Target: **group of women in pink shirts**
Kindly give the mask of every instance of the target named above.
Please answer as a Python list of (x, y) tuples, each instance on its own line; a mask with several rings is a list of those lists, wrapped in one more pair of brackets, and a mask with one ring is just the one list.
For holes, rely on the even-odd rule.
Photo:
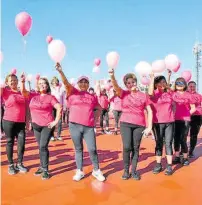
[[(100, 117), (100, 125), (102, 133), (111, 134), (109, 127), (109, 109), (110, 103), (114, 103), (113, 112), (115, 120), (115, 127), (114, 134), (118, 134), (119, 120), (120, 122), (120, 129), (123, 147), (123, 153), (124, 171), (122, 177), (125, 180), (132, 178), (139, 181), (141, 177), (137, 169), (140, 148), (143, 135), (148, 135), (153, 131), (155, 138), (156, 145), (155, 150), (156, 160), (156, 164), (153, 169), (153, 174), (158, 174), (163, 170), (161, 162), (164, 143), (166, 152), (167, 164), (164, 174), (169, 175), (173, 174), (172, 164), (181, 164), (185, 166), (189, 165), (189, 157), (194, 157), (194, 150), (197, 143), (197, 137), (199, 133), (201, 124), (202, 108), (201, 104), (202, 100), (201, 95), (196, 92), (196, 83), (192, 81), (187, 84), (183, 78), (177, 78), (172, 89), (169, 82), (171, 71), (167, 79), (163, 76), (157, 76), (151, 75), (151, 81), (148, 93), (139, 92), (137, 78), (133, 73), (126, 74), (123, 80), (127, 90), (123, 90), (117, 83), (113, 69), (109, 69), (109, 74), (113, 87), (114, 95), (109, 98), (106, 93), (106, 89), (100, 89), (98, 94), (95, 94), (94, 90), (89, 88), (89, 79), (85, 76), (80, 77), (77, 82), (79, 88), (75, 88), (67, 79), (62, 69), (61, 65), (57, 63), (56, 68), (64, 85), (65, 93), (66, 97), (62, 99), (63, 91), (57, 90), (59, 82), (55, 77), (51, 82), (52, 88), (46, 78), (40, 78), (37, 83), (37, 92), (27, 91), (25, 87), (25, 77), (23, 74), (20, 79), (21, 91), (18, 90), (18, 79), (16, 75), (11, 74), (7, 76), (6, 81), (7, 88), (1, 88), (1, 96), (5, 106), (5, 111), (2, 124), (6, 135), (7, 143), (6, 148), (8, 159), (8, 173), (12, 175), (18, 172), (27, 172), (28, 170), (23, 164), (23, 158), (26, 144), (25, 129), (26, 106), (28, 103), (31, 115), (31, 122), (35, 137), (39, 147), (40, 167), (36, 170), (35, 175), (40, 176), (44, 179), (50, 179), (49, 168), (49, 153), (48, 146), (51, 139), (54, 140), (53, 134), (55, 126), (58, 125), (57, 138), (61, 141), (61, 121), (62, 111), (64, 104), (68, 105), (69, 116), (68, 117), (70, 134), (75, 148), (75, 158), (77, 168), (72, 180), (79, 181), (85, 176), (83, 169), (83, 140), (85, 140), (93, 167), (92, 175), (99, 181), (104, 181), (105, 177), (99, 167), (99, 162), (96, 144), (96, 122)], [(15, 138), (17, 138), (18, 158), (18, 162), (14, 166), (13, 155), (13, 150)], [(190, 145), (189, 150), (187, 144), (187, 138), (190, 130)], [(173, 159), (173, 143), (174, 145), (175, 156)], [(104, 118), (106, 127), (104, 130)]]

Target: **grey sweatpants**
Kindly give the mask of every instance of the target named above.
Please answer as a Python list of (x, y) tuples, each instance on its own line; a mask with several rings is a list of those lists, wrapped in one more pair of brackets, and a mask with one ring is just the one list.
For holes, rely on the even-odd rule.
[(73, 141), (75, 149), (75, 157), (77, 169), (78, 169), (82, 170), (83, 164), (83, 139), (84, 139), (87, 145), (88, 150), (92, 164), (93, 164), (94, 170), (98, 170), (99, 169), (99, 165), (97, 151), (95, 134), (94, 129), (94, 127), (88, 127), (80, 124), (69, 122), (69, 126), (71, 137)]

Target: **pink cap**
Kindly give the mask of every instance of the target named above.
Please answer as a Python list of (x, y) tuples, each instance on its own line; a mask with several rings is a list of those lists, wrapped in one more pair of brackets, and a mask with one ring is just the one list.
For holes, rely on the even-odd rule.
[(86, 76), (82, 76), (78, 78), (77, 83), (84, 79), (85, 80), (89, 82), (89, 78)]

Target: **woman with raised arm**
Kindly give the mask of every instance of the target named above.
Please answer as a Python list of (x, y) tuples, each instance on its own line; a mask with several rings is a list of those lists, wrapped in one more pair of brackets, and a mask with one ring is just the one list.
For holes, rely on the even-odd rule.
[(174, 89), (173, 99), (175, 103), (176, 107), (175, 116), (175, 130), (174, 139), (175, 159), (173, 160), (173, 164), (177, 164), (181, 163), (180, 156), (180, 148), (181, 146), (181, 151), (183, 155), (182, 165), (187, 166), (189, 165), (188, 156), (187, 136), (188, 136), (190, 125), (191, 116), (196, 110), (195, 103), (194, 105), (194, 100), (192, 99), (192, 95), (188, 92), (187, 91), (187, 83), (184, 78), (181, 77), (176, 79)]
[[(123, 145), (123, 151), (124, 171), (122, 179), (126, 180), (130, 178), (129, 167), (130, 169), (130, 162), (132, 159), (132, 177), (136, 180), (140, 180), (140, 176), (136, 169), (138, 161), (139, 156), (139, 152), (141, 141), (143, 134), (147, 135), (151, 132), (152, 128), (152, 111), (150, 107), (149, 96), (146, 94), (137, 90), (137, 79), (135, 75), (130, 73), (125, 75), (124, 79), (124, 83), (127, 89), (127, 91), (122, 90), (117, 83), (114, 74), (114, 69), (109, 70), (109, 74), (111, 78), (114, 89), (119, 97), (122, 99), (122, 114), (120, 120), (120, 127)], [(146, 109), (148, 113), (148, 127), (145, 129), (146, 125), (144, 111)], [(130, 157), (131, 154), (131, 159)]]
[(196, 107), (196, 111), (191, 115), (190, 130), (190, 144), (189, 157), (192, 158), (194, 157), (194, 150), (197, 143), (197, 138), (200, 131), (200, 128), (202, 124), (202, 95), (196, 92), (196, 84), (194, 81), (190, 81), (188, 84), (188, 90), (191, 95), (193, 100)]
[[(51, 94), (55, 97), (62, 107), (64, 107), (64, 98), (65, 92), (63, 88), (59, 85), (59, 79), (57, 77), (53, 77), (51, 81)], [(55, 128), (53, 128), (52, 133), (51, 141), (59, 140), (60, 142), (62, 139), (61, 135), (62, 129), (62, 116), (61, 114), (61, 119), (59, 121), (57, 125), (57, 135), (55, 139), (54, 134)], [(56, 117), (56, 109), (53, 109), (53, 115), (55, 119)]]
[[(30, 104), (29, 104), (32, 121), (32, 125), (34, 132), (35, 137), (39, 146), (40, 163), (40, 167), (38, 169), (35, 173), (36, 177), (41, 175), (42, 179), (45, 180), (50, 178), (48, 166), (49, 166), (49, 153), (48, 146), (50, 141), (53, 128), (56, 126), (61, 118), (61, 110), (62, 110), (61, 106), (57, 100), (52, 94), (51, 96), (51, 91), (49, 83), (47, 79), (45, 78), (40, 78), (38, 81), (38, 93), (34, 93), (28, 92), (25, 88), (25, 77), (22, 76), (22, 80), (21, 91), (24, 96), (31, 99)], [(52, 113), (53, 109), (53, 108), (56, 109), (56, 117), (55, 120)]]
[[(173, 171), (172, 170), (172, 159), (173, 151), (172, 146), (174, 130), (174, 124), (175, 120), (174, 115), (174, 102), (172, 98), (173, 94), (173, 93), (168, 86), (166, 79), (164, 76), (159, 76), (155, 77), (152, 73), (151, 76), (151, 80), (148, 92), (149, 96), (150, 94), (150, 99), (152, 103), (151, 106), (153, 113), (153, 131), (156, 143), (155, 153), (156, 157), (156, 164), (153, 170), (153, 173), (156, 174), (160, 173), (162, 170), (162, 166), (161, 161), (163, 153), (163, 146), (165, 142), (165, 147), (167, 162), (167, 167), (165, 171), (166, 176), (167, 175), (172, 175)], [(170, 76), (171, 72), (168, 72), (168, 83)]]
[[(17, 173), (17, 171), (24, 173), (28, 171), (26, 167), (24, 167), (23, 163), (23, 159), (25, 147), (25, 126), (26, 104), (26, 100), (25, 98), (18, 89), (18, 79), (16, 75), (12, 74), (11, 74), (6, 77), (6, 82), (5, 82), (7, 86), (6, 88), (1, 88), (1, 96), (5, 106), (5, 111), (2, 122), (4, 131), (6, 135), (7, 144), (6, 147), (6, 151), (8, 159), (9, 165), (8, 170), (8, 174), (13, 175)], [(18, 161), (16, 166), (14, 166), (13, 154), (13, 150), (15, 141), (15, 138), (17, 138), (17, 145)]]
[(61, 64), (57, 63), (56, 68), (60, 75), (64, 85), (65, 86), (69, 104), (69, 127), (71, 136), (74, 144), (75, 150), (76, 165), (77, 167), (76, 173), (73, 177), (73, 180), (77, 181), (81, 180), (84, 176), (83, 167), (83, 138), (86, 142), (88, 150), (93, 166), (93, 170), (92, 175), (100, 181), (104, 181), (105, 178), (99, 168), (98, 156), (97, 151), (95, 134), (94, 129), (95, 122), (94, 115), (94, 110), (96, 109), (100, 111), (101, 109), (95, 96), (88, 92), (89, 85), (89, 81), (88, 77), (84, 76), (80, 77), (77, 82), (78, 84), (79, 90), (75, 88), (69, 83), (62, 70)]

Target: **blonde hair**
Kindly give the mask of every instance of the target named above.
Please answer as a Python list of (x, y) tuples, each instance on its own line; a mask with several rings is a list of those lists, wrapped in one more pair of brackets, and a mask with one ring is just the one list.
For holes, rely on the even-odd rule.
[(136, 84), (137, 83), (137, 79), (136, 75), (132, 73), (129, 73), (125, 75), (123, 79), (124, 84), (126, 85), (127, 81), (127, 80), (131, 78), (135, 80)]
[(54, 76), (51, 81), (51, 85), (53, 85), (53, 82), (56, 81), (57, 81), (58, 85), (59, 83), (59, 79), (55, 76)]
[(14, 74), (8, 74), (5, 79), (5, 83), (7, 83), (9, 78), (11, 77), (15, 77), (18, 81), (18, 77)]

